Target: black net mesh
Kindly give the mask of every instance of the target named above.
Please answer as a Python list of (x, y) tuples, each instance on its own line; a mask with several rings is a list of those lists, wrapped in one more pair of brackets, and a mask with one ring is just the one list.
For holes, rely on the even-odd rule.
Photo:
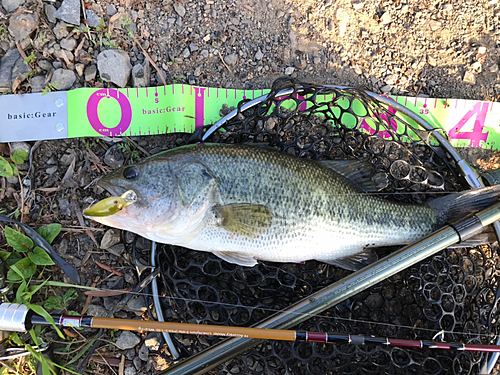
[[(372, 99), (361, 90), (335, 88), (296, 83), (286, 80), (276, 82), (269, 98), (246, 110), (241, 109), (246, 102), (239, 103), (238, 114), (207, 140), (211, 142), (242, 143), (252, 142), (269, 144), (300, 157), (315, 159), (358, 159), (369, 161), (375, 167), (374, 180), (385, 198), (416, 203), (421, 203), (444, 192), (463, 189), (462, 181), (454, 161), (441, 149), (432, 132), (426, 132), (400, 113)], [(462, 341), (466, 343), (493, 343), (498, 330), (498, 281), (500, 265), (496, 248), (484, 246), (467, 249), (448, 249), (384, 281), (301, 324), (293, 329), (406, 338), (430, 339), (443, 329), (445, 341)], [(348, 271), (316, 261), (309, 261), (303, 264), (288, 264), (261, 262), (251, 269), (228, 263), (211, 254), (162, 244), (159, 249), (157, 261), (161, 268), (162, 303), (166, 319), (192, 323), (244, 326), (251, 326), (347, 275)], [(264, 341), (236, 358), (230, 359), (214, 371), (220, 374), (476, 374), (485, 355), (467, 352), (400, 348)], [(188, 354), (194, 354), (220, 341), (217, 337), (173, 335)], [(195, 132), (191, 140), (201, 139), (208, 127)], [(290, 89), (290, 95), (277, 95), (282, 89)], [(379, 256), (393, 249), (380, 249)]]

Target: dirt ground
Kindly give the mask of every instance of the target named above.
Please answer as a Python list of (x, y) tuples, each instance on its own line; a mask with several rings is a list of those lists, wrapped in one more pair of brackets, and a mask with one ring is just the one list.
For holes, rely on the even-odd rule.
[[(22, 50), (24, 63), (0, 84), (0, 91), (6, 94), (55, 90), (63, 86), (63, 80), (55, 81), (55, 70), (60, 69), (73, 72), (74, 80), (67, 88), (92, 87), (116, 87), (96, 70), (98, 53), (115, 46), (126, 52), (132, 65), (151, 63), (150, 85), (161, 85), (162, 81), (153, 64), (162, 72), (167, 84), (180, 83), (214, 87), (256, 89), (269, 88), (276, 78), (287, 75), (302, 81), (360, 87), (375, 92), (439, 98), (460, 98), (495, 101), (500, 98), (500, 5), (497, 0), (418, 1), (410, 0), (306, 0), (295, 2), (288, 0), (244, 0), (240, 1), (202, 0), (174, 2), (170, 0), (81, 0), (85, 10), (79, 14), (82, 26), (66, 24), (54, 17), (53, 10), (61, 8), (61, 0), (19, 0), (20, 9), (13, 9), (12, 1), (3, 0), (0, 9), (0, 58), (13, 50)], [(108, 289), (132, 289), (137, 282), (136, 273), (117, 233), (84, 218), (81, 211), (94, 201), (108, 196), (92, 182), (118, 166), (185, 143), (187, 135), (175, 134), (170, 136), (137, 137), (127, 140), (88, 138), (30, 142), (17, 146), (29, 150), (34, 147), (31, 175), (31, 197), (21, 206), (22, 198), (28, 190), (26, 185), (22, 190), (18, 178), (0, 178), (0, 213), (7, 214), (19, 210), (19, 219), (35, 227), (56, 222), (62, 224), (62, 231), (54, 243), (54, 249), (80, 273), (84, 285)], [(118, 374), (120, 360), (126, 361), (126, 375), (155, 373), (167, 367), (167, 363), (156, 360), (148, 362), (135, 360), (146, 336), (142, 335), (137, 343), (120, 351), (112, 344), (121, 333), (112, 331), (104, 336), (108, 341), (93, 356), (88, 369), (95, 373)], [(98, 316), (115, 304), (117, 299), (110, 294), (88, 298), (82, 293), (68, 308)], [(500, 153), (490, 151), (460, 150), (464, 157), (481, 171), (500, 167)], [(69, 333), (74, 342), (60, 359), (63, 364), (85, 348), (79, 333), (73, 330)], [(142, 317), (146, 309), (145, 305), (129, 303), (120, 313), (121, 317)], [(50, 276), (52, 280), (70, 282), (56, 267), (47, 267), (45, 277)], [(89, 16), (88, 10), (94, 12), (104, 26), (87, 27)], [(11, 151), (8, 145), (0, 143), (0, 155), (7, 157)], [(0, 250), (7, 251), (6, 241), (0, 234)], [(0, 79), (7, 63), (4, 58), (0, 64)], [(103, 364), (102, 357), (113, 358), (109, 365)], [(57, 288), (52, 288), (49, 293), (65, 293)], [(27, 173), (27, 162), (18, 169)], [(32, 18), (19, 23), (20, 16)], [(54, 333), (47, 333), (48, 338), (55, 338)], [(131, 38), (134, 32), (138, 43)], [(126, 14), (129, 21), (121, 21)]]

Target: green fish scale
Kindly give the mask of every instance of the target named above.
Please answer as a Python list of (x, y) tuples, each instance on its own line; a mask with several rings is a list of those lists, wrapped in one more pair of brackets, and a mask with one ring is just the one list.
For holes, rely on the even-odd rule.
[(255, 239), (228, 232), (216, 225), (214, 220), (208, 220), (209, 225), (205, 226), (195, 242), (204, 244), (199, 250), (212, 250), (233, 251), (251, 254), (257, 259), (281, 261), (300, 261), (309, 259), (330, 260), (360, 252), (365, 247), (373, 247), (407, 243), (420, 238), (436, 229), (437, 219), (435, 212), (430, 207), (401, 204), (361, 193), (351, 182), (320, 163), (258, 148), (227, 145), (212, 145), (208, 147), (192, 146), (163, 154), (183, 164), (184, 157), (196, 155), (199, 162), (203, 163), (218, 181), (219, 200), (216, 204), (246, 203), (266, 206), (273, 214), (272, 224)]

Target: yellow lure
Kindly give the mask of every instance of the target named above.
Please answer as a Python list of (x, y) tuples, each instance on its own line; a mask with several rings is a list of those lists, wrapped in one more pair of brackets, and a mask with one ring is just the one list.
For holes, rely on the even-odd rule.
[(104, 217), (113, 215), (119, 212), (125, 207), (134, 203), (137, 201), (137, 195), (133, 190), (129, 190), (119, 197), (110, 197), (102, 200), (93, 205), (83, 212), (85, 216), (94, 217)]

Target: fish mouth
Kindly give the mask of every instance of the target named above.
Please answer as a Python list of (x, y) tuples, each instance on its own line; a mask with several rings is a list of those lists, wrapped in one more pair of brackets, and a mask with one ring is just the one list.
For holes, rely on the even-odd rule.
[(120, 196), (124, 193), (129, 190), (134, 190), (132, 189), (128, 189), (117, 186), (112, 184), (101, 178), (97, 183), (97, 187), (98, 186), (104, 189), (109, 192), (112, 196)]

